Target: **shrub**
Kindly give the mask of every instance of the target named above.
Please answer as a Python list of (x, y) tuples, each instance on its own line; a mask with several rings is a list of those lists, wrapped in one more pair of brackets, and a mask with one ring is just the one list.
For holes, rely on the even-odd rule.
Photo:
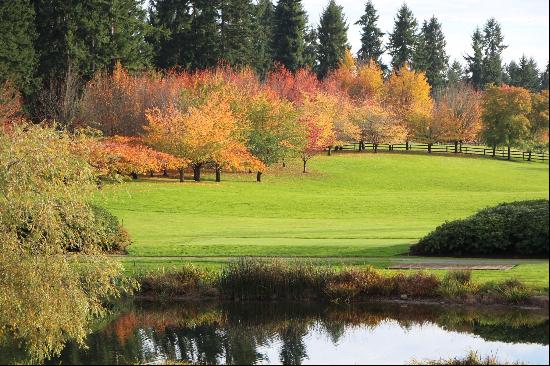
[(477, 291), (477, 285), (471, 282), (471, 271), (448, 271), (441, 282), (438, 292), (442, 297), (453, 299), (461, 299), (467, 296), (472, 295)]
[(490, 356), (482, 357), (475, 351), (471, 351), (468, 355), (462, 358), (457, 357), (453, 358), (433, 360), (418, 361), (413, 359), (411, 362), (412, 365), (521, 365), (521, 363), (511, 363), (503, 362), (499, 360), (494, 356)]
[(173, 272), (145, 274), (139, 277), (140, 289), (141, 294), (147, 296), (153, 296), (161, 298), (188, 297), (206, 297), (215, 296), (216, 292), (213, 286), (214, 280), (211, 273), (198, 268), (189, 264)]
[(533, 291), (520, 281), (516, 279), (510, 279), (502, 282), (489, 282), (482, 285), (477, 294), (482, 297), (494, 301), (494, 300), (517, 304), (525, 303), (533, 294)]
[(294, 299), (310, 298), (320, 296), (333, 271), (328, 269), (310, 264), (296, 263), (286, 263), (280, 260), (272, 260), (268, 261), (255, 259), (243, 258), (224, 267), (217, 281), (217, 286), (222, 294), (233, 299), (275, 299), (279, 298)]
[(548, 258), (549, 252), (549, 213), (548, 200), (534, 200), (501, 204), (495, 207), (483, 209), (476, 214), (466, 219), (445, 223), (422, 239), (419, 243), (411, 247), (410, 254), (429, 256), (454, 256), (541, 257)]
[(131, 239), (127, 231), (119, 222), (118, 218), (102, 207), (95, 205), (91, 205), (91, 207), (96, 223), (97, 228), (101, 235), (101, 240), (100, 245), (103, 250), (109, 252), (125, 252), (127, 246), (131, 245)]

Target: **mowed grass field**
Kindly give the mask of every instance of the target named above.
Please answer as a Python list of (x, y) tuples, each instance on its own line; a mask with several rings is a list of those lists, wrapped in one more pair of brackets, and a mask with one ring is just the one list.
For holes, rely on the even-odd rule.
[[(350, 154), (316, 157), (309, 162), (309, 173), (303, 175), (299, 161), (272, 169), (264, 175), (262, 184), (255, 182), (255, 174), (223, 174), (221, 183), (214, 183), (213, 175), (206, 172), (202, 183), (188, 181), (182, 184), (177, 179), (149, 178), (127, 183), (106, 186), (96, 197), (96, 201), (119, 217), (135, 241), (128, 249), (130, 256), (175, 257), (179, 256), (208, 257), (264, 256), (341, 258), (348, 257), (381, 257), (374, 264), (380, 266), (388, 263), (387, 258), (406, 254), (410, 245), (445, 221), (468, 216), (482, 208), (504, 202), (527, 199), (548, 198), (549, 164), (537, 163), (496, 161), (482, 158), (394, 154)], [(536, 264), (533, 270), (537, 277), (544, 272), (548, 283), (548, 265)], [(213, 259), (209, 262), (198, 261), (200, 265), (218, 266), (219, 260)], [(159, 262), (140, 259), (145, 267), (154, 266)]]

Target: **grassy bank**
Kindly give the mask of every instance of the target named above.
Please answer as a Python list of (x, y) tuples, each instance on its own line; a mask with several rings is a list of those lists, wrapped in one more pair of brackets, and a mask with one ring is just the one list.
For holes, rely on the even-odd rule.
[(175, 180), (156, 178), (106, 187), (96, 196), (96, 202), (116, 214), (130, 233), (135, 243), (129, 247), (129, 254), (137, 256), (290, 256), (357, 257), (389, 257), (406, 253), (410, 245), (444, 221), (468, 216), (481, 208), (502, 202), (548, 197), (548, 164), (509, 162), (441, 156), (376, 154), (346, 154), (329, 157), (321, 155), (312, 160), (310, 174), (302, 174), (296, 162), (285, 168), (276, 168), (266, 174), (264, 183), (255, 183), (253, 174), (224, 174), (222, 183), (215, 184), (207, 173), (206, 181), (199, 183), (189, 182), (181, 184)]
[(529, 304), (538, 291), (518, 280), (493, 281), (481, 283), (473, 279), (470, 271), (449, 271), (443, 277), (427, 272), (394, 272), (379, 270), (373, 267), (355, 268), (335, 268), (300, 262), (292, 263), (280, 260), (263, 260), (243, 258), (225, 265), (218, 271), (209, 270), (191, 265), (182, 266), (178, 271), (142, 275), (138, 277), (141, 286), (140, 295), (148, 298), (167, 299), (192, 299), (217, 298), (236, 301), (251, 300), (312, 300), (345, 303), (377, 299), (439, 299), (452, 302), (513, 304)]

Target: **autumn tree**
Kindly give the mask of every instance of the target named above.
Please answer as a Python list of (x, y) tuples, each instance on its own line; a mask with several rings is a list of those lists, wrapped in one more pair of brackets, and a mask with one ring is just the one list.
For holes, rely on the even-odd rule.
[(481, 129), (481, 93), (477, 91), (471, 86), (465, 83), (460, 83), (449, 87), (439, 96), (435, 104), (433, 119), (439, 122), (444, 128), (443, 141), (455, 142), (455, 153), (459, 153), (458, 145), (466, 141), (472, 141), (476, 140)]
[[(240, 169), (248, 164), (253, 166), (259, 163), (248, 151), (244, 144), (244, 134), (238, 123), (238, 118), (232, 110), (228, 100), (220, 93), (211, 93), (205, 102), (197, 106), (193, 106), (182, 111), (174, 106), (163, 112), (158, 109), (149, 110), (146, 114), (149, 124), (146, 128), (146, 141), (157, 150), (168, 153), (182, 159), (187, 159), (193, 168), (195, 181), (201, 181), (201, 169), (207, 164), (211, 162), (215, 164), (217, 181), (222, 168), (229, 168)], [(180, 176), (183, 176), (183, 167), (180, 167)]]
[(529, 153), (529, 159), (531, 159), (531, 151), (534, 150), (544, 151), (548, 149), (549, 133), (549, 97), (548, 90), (545, 90), (538, 93), (531, 93), (531, 101), (532, 107), (531, 112), (528, 117), (531, 125), (530, 131), (530, 135), (528, 143)]
[(388, 80), (386, 86), (385, 103), (407, 131), (406, 142), (408, 151), (409, 145), (409, 141), (416, 136), (416, 130), (419, 125), (425, 124), (425, 120), (430, 118), (432, 111), (432, 100), (430, 96), (431, 89), (424, 73), (411, 70), (405, 64), (401, 69), (394, 71)]
[(402, 141), (406, 139), (407, 131), (399, 121), (395, 119), (394, 115), (381, 106), (380, 103), (373, 100), (357, 107), (351, 115), (351, 120), (353, 124), (357, 126), (360, 140), (360, 150), (364, 150), (365, 142), (369, 142), (373, 144), (374, 151), (378, 153), (378, 148), (380, 144), (385, 143), (394, 144)]
[(483, 126), (482, 134), (487, 144), (493, 147), (493, 156), (495, 156), (495, 151), (498, 146), (506, 146), (508, 150), (508, 160), (511, 160), (511, 148), (522, 146), (529, 134), (531, 124), (528, 117), (532, 110), (531, 97), (527, 90), (519, 87), (513, 87), (504, 85), (499, 87), (493, 85), (486, 90), (483, 97), (482, 106), (483, 110), (482, 114)]
[(334, 145), (336, 141), (336, 135), (334, 129), (334, 122), (338, 113), (338, 101), (327, 94), (324, 93), (306, 94), (299, 109), (300, 116), (299, 121), (306, 132), (306, 142), (302, 148), (300, 154), (303, 164), (303, 172), (307, 173), (307, 162), (315, 155)]
[[(246, 111), (246, 118), (250, 124), (250, 129), (247, 145), (251, 154), (260, 160), (266, 167), (291, 157), (300, 150), (305, 141), (305, 132), (300, 124), (297, 123), (298, 114), (293, 104), (278, 97), (272, 93), (265, 92), (257, 95), (248, 101)], [(257, 181), (260, 182), (263, 171), (257, 171)]]

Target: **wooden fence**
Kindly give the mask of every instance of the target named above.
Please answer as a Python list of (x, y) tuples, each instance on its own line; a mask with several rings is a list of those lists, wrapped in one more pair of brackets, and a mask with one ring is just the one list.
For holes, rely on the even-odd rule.
[[(403, 152), (419, 152), (453, 154), (458, 154), (484, 156), (504, 160), (508, 160), (508, 149), (494, 149), (481, 146), (468, 145), (440, 144), (421, 144), (417, 143), (401, 144), (383, 144), (363, 143), (355, 142), (336, 147), (328, 151), (329, 155), (332, 152), (371, 151), (375, 152), (380, 151)], [(545, 162), (549, 160), (549, 153), (544, 153), (528, 152), (512, 149), (510, 151), (510, 160), (518, 160), (540, 162)]]

